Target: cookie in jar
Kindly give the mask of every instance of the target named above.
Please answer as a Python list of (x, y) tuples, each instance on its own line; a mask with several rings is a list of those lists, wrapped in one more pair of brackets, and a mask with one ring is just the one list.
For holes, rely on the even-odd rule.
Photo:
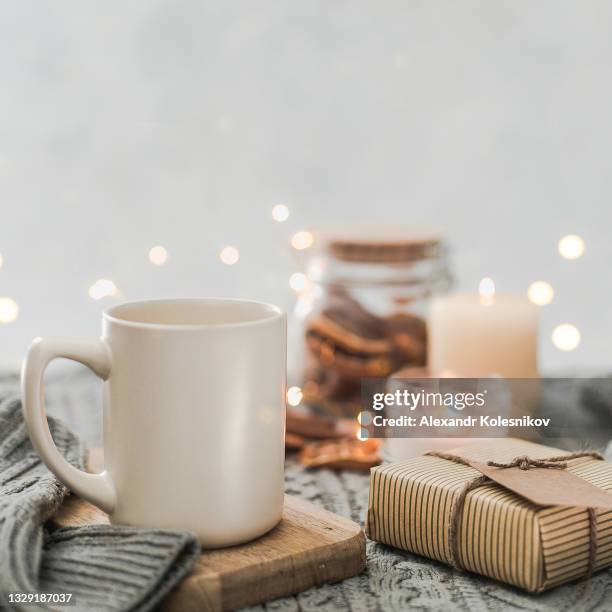
[(451, 279), (447, 263), (447, 249), (438, 232), (410, 227), (382, 227), (364, 226), (349, 228), (324, 228), (312, 231), (313, 243), (311, 247), (300, 252), (301, 264), (308, 281), (303, 291), (298, 295), (291, 323), (293, 340), (292, 353), (298, 356), (290, 369), (292, 380), (302, 388), (303, 403), (325, 413), (353, 417), (361, 411), (361, 382), (363, 378), (385, 378), (401, 368), (426, 366), (427, 362), (427, 314), (430, 298), (435, 294), (449, 290)]

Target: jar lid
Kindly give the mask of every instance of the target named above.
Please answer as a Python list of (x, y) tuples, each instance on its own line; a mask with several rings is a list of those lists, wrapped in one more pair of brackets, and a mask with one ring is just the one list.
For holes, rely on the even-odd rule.
[(440, 233), (433, 229), (410, 226), (386, 226), (365, 225), (333, 228), (328, 227), (315, 231), (315, 242), (319, 244), (320, 248), (338, 260), (350, 262), (392, 264), (408, 263), (441, 256), (444, 248)]

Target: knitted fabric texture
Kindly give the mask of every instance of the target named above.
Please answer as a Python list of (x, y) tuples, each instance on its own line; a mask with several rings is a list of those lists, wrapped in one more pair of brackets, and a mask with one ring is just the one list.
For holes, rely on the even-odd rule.
[[(66, 609), (78, 611), (144, 611), (153, 609), (172, 588), (189, 572), (199, 555), (199, 545), (195, 535), (185, 532), (102, 525), (50, 529), (44, 524), (57, 510), (68, 491), (45, 467), (32, 447), (22, 414), (20, 401), (16, 399), (0, 400), (0, 605), (7, 609), (18, 610), (44, 609), (44, 606), (20, 605), (7, 601), (10, 592), (72, 593), (74, 605)], [(49, 417), (49, 426), (54, 440), (61, 454), (73, 465), (82, 469), (83, 464), (79, 441), (61, 422)]]

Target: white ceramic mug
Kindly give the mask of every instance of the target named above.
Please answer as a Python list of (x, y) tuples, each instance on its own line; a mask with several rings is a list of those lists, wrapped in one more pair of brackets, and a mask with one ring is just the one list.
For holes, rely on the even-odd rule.
[[(51, 471), (73, 491), (110, 514), (111, 522), (142, 526), (184, 529), (195, 532), (204, 547), (221, 547), (248, 541), (272, 529), (282, 517), (283, 493), (286, 366), (286, 315), (274, 306), (252, 301), (225, 299), (167, 299), (126, 303), (109, 309), (103, 313), (102, 337), (98, 340), (36, 339), (24, 360), (22, 376), (23, 409), (34, 447)], [(43, 373), (49, 361), (60, 356), (88, 365), (104, 382), (104, 441), (105, 471), (100, 474), (84, 473), (71, 465), (59, 454), (48, 429), (43, 399)]]

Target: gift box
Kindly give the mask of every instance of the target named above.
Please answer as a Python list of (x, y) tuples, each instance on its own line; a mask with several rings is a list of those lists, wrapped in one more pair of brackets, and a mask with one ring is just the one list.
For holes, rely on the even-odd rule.
[(612, 465), (593, 452), (573, 453), (521, 440), (507, 438), (465, 446), (443, 453), (432, 453), (401, 462), (372, 468), (366, 533), (373, 540), (505, 582), (533, 592), (539, 592), (579, 578), (612, 564)]

